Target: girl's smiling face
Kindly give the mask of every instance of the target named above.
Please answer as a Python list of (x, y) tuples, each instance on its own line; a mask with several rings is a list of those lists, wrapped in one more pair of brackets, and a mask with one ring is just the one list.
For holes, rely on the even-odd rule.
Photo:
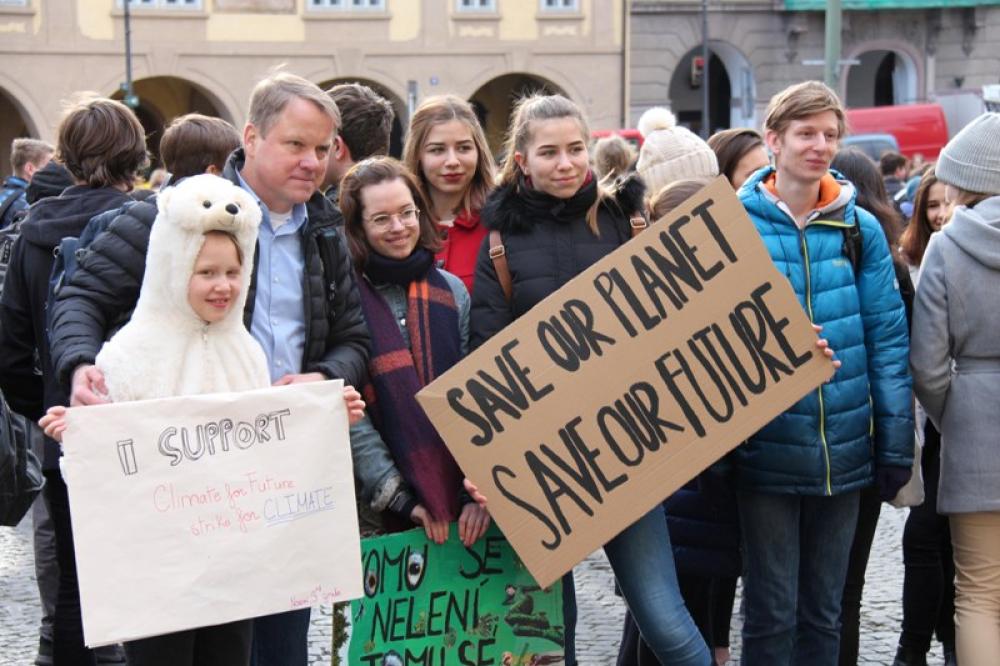
[(235, 239), (224, 232), (209, 232), (205, 234), (202, 247), (196, 259), (188, 287), (188, 302), (198, 317), (210, 324), (222, 320), (229, 311), (239, 295), (242, 287), (242, 263)]
[(513, 157), (526, 177), (530, 177), (534, 188), (557, 198), (569, 199), (583, 186), (589, 171), (589, 154), (580, 122), (573, 116), (531, 121), (531, 139), (523, 152), (517, 150)]
[(938, 231), (943, 227), (947, 220), (951, 207), (947, 201), (945, 192), (946, 188), (944, 183), (939, 181), (931, 185), (928, 191), (925, 214), (932, 231)]
[(371, 250), (385, 257), (400, 260), (409, 257), (416, 247), (420, 236), (419, 213), (409, 188), (403, 179), (398, 178), (365, 186), (360, 193), (362, 211), (363, 228), (366, 240)]

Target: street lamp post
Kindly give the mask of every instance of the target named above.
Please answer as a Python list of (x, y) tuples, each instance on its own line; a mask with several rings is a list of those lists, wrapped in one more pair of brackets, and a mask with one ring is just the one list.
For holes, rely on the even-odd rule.
[(842, 11), (841, 0), (827, 0), (825, 18), (825, 49), (824, 80), (827, 85), (836, 90), (839, 83), (839, 72), (841, 49), (841, 37)]
[(126, 80), (122, 87), (124, 95), (123, 100), (124, 104), (134, 109), (138, 107), (138, 97), (134, 94), (132, 74), (131, 51), (130, 5), (133, 0), (123, 0), (125, 51)]
[(710, 58), (708, 24), (708, 0), (702, 0), (701, 6), (702, 16), (702, 57), (703, 61), (702, 78), (702, 99), (701, 130), (700, 134), (703, 139), (707, 139), (710, 134), (710, 116), (709, 112), (710, 96), (709, 86), (710, 80)]

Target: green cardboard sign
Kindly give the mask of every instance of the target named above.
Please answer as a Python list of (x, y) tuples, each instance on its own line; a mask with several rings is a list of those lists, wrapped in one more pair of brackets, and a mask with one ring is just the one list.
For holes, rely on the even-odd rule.
[(427, 539), (423, 529), (362, 540), (362, 564), (364, 597), (351, 603), (349, 662), (352, 666), (528, 666), (563, 663), (564, 642), (561, 581), (542, 591), (495, 525), (468, 550), (459, 542), (456, 524), (452, 524), (448, 542), (439, 546)]

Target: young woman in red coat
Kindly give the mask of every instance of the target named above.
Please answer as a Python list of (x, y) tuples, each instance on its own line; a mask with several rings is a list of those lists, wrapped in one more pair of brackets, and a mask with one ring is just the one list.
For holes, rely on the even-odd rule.
[(443, 247), (437, 256), (439, 266), (462, 279), (471, 294), (477, 254), (486, 232), (479, 220), (479, 212), (495, 181), (495, 166), (479, 121), (469, 103), (453, 94), (427, 98), (412, 116), (402, 159), (409, 170), (417, 176), (426, 198), (431, 204), (431, 213), (443, 236)]

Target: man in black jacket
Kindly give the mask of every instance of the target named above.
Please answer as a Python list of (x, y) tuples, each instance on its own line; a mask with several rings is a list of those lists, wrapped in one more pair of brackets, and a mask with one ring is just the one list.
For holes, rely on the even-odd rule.
[[(32, 204), (14, 246), (0, 304), (0, 385), (14, 410), (36, 420), (50, 406), (67, 404), (65, 392), (56, 379), (46, 337), (46, 304), (54, 249), (64, 236), (78, 236), (92, 216), (126, 203), (136, 173), (146, 162), (145, 132), (133, 112), (121, 103), (100, 97), (78, 102), (69, 109), (58, 130), (57, 158), (69, 171), (75, 184), (56, 196)], [(84, 646), (67, 489), (58, 468), (59, 447), (50, 439), (46, 444), (43, 468), (46, 476), (45, 495), (55, 528), (60, 587), (55, 611), (53, 644), (55, 664), (95, 664), (94, 654)], [(36, 367), (41, 368), (41, 385), (37, 382)]]
[[(243, 139), (244, 147), (231, 154), (222, 175), (255, 196), (263, 212), (257, 257), (245, 311), (244, 322), (265, 351), (275, 385), (340, 378), (350, 385), (363, 385), (369, 341), (346, 245), (335, 227), (330, 205), (316, 189), (322, 178), (339, 117), (335, 103), (313, 83), (286, 73), (276, 73), (262, 80), (253, 90)], [(156, 208), (145, 202), (129, 206), (93, 243), (55, 304), (51, 337), (53, 359), (60, 381), (70, 386), (72, 404), (96, 404), (105, 401), (104, 377), (92, 362), (116, 320), (135, 306), (144, 269), (145, 251)], [(308, 609), (257, 619), (254, 629), (254, 663), (258, 666), (307, 664)]]

